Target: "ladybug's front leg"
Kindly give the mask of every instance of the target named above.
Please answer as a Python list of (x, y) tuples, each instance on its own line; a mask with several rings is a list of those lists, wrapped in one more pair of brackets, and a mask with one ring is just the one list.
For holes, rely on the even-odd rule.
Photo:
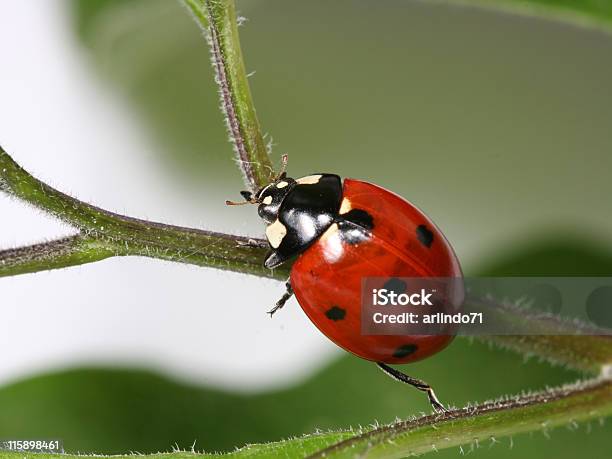
[(270, 246), (269, 245), (266, 241), (254, 239), (253, 238), (249, 238), (245, 240), (238, 240), (236, 241), (236, 245), (237, 247), (250, 248), (267, 248)]
[(291, 286), (290, 279), (288, 279), (285, 285), (286, 285), (286, 291), (281, 298), (277, 301), (275, 305), (268, 313), (272, 317), (275, 312), (283, 307), (288, 300), (294, 295), (294, 292)]
[(427, 393), (430, 402), (435, 411), (444, 413), (448, 411), (437, 398), (433, 389), (433, 388), (423, 381), (409, 376), (397, 370), (392, 368), (381, 362), (377, 362), (378, 367), (386, 374), (398, 381), (404, 383), (411, 385), (419, 390)]

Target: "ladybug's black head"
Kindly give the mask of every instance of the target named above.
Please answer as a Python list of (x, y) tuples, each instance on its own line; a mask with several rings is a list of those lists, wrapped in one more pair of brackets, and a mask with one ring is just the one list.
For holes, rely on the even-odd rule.
[(259, 204), (258, 209), (259, 216), (268, 224), (272, 223), (278, 218), (278, 214), (282, 201), (296, 184), (295, 180), (284, 175), (286, 174), (281, 174), (276, 180), (260, 190), (255, 195), (254, 200)]
[(258, 204), (258, 212), (260, 216), (267, 224), (271, 224), (277, 220), (280, 207), (283, 200), (296, 184), (295, 180), (286, 176), (287, 156), (286, 154), (282, 156), (282, 163), (280, 172), (273, 182), (260, 189), (254, 194), (249, 191), (241, 191), (240, 193), (246, 201), (241, 202), (225, 201), (229, 205)]
[(269, 224), (273, 223), (278, 217), (280, 206), (283, 200), (296, 184), (295, 180), (286, 176), (287, 175), (283, 172), (271, 183), (260, 189), (254, 194), (249, 191), (241, 191), (240, 193), (245, 200), (244, 202), (225, 201), (227, 205), (258, 204), (258, 213), (263, 220)]

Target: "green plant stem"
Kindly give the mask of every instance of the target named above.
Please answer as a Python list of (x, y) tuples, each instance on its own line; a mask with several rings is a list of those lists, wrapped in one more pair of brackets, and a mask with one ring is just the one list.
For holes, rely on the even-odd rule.
[(489, 342), (527, 356), (537, 356), (554, 364), (563, 365), (580, 371), (597, 375), (605, 365), (612, 364), (612, 337), (609, 332), (575, 320), (564, 319), (554, 315), (547, 315), (532, 312), (526, 308), (494, 301), (468, 297), (463, 308), (464, 312), (483, 312), (489, 325), (499, 323), (499, 329), (516, 330), (516, 335), (491, 335), (475, 336), (479, 340)]
[(261, 265), (268, 247), (265, 241), (137, 219), (117, 214), (80, 201), (53, 188), (35, 178), (22, 168), (0, 147), (0, 190), (37, 207), (78, 229), (79, 236), (17, 249), (11, 249), (0, 252), (0, 276), (5, 276), (57, 268), (96, 261), (113, 256), (137, 255), (234, 271), (272, 278), (287, 279), (287, 268), (271, 271)]
[(112, 250), (96, 242), (96, 240), (78, 235), (77, 235), (34, 245), (0, 251), (0, 277), (61, 268), (89, 263), (105, 259), (114, 255)]
[(584, 372), (595, 374), (601, 372), (603, 366), (608, 365), (612, 362), (612, 337), (608, 336), (535, 335), (518, 335), (496, 336), (480, 336), (476, 339), (494, 344), (526, 356), (536, 356), (554, 364), (561, 365)]
[(233, 0), (183, 0), (198, 23), (203, 29), (209, 42), (221, 100), (221, 106), (224, 112), (229, 133), (235, 148), (239, 164), (248, 186), (254, 192), (271, 182), (275, 174), (259, 125), (251, 95), (242, 55)]
[(565, 425), (572, 428), (578, 422), (600, 419), (612, 413), (612, 382), (608, 380), (592, 380), (528, 395), (510, 398), (468, 407), (443, 414), (431, 415), (382, 427), (352, 438), (340, 442), (309, 457), (312, 458), (401, 458), (468, 444), (473, 447), (486, 442), (493, 442), (500, 438), (531, 431), (546, 430)]

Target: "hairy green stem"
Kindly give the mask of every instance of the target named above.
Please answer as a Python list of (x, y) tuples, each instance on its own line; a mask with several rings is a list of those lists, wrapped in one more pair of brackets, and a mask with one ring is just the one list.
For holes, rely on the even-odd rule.
[(99, 243), (94, 239), (85, 237), (81, 234), (34, 245), (0, 251), (0, 277), (22, 274), (61, 268), (89, 263), (105, 259), (114, 255), (114, 252), (104, 245)]
[(203, 29), (209, 42), (221, 100), (221, 106), (225, 114), (227, 127), (235, 149), (240, 167), (244, 174), (245, 180), (253, 192), (271, 182), (275, 174), (259, 125), (251, 95), (242, 55), (233, 0), (183, 0)]
[(11, 249), (0, 252), (0, 277), (45, 269), (51, 269), (96, 261), (112, 256), (137, 255), (234, 271), (272, 278), (286, 279), (287, 269), (268, 270), (262, 265), (267, 249), (267, 243), (261, 240), (147, 221), (117, 214), (80, 201), (57, 190), (35, 178), (22, 168), (0, 147), (0, 190), (37, 207), (78, 229), (81, 233), (78, 237), (49, 242), (19, 249)]
[(609, 330), (603, 330), (575, 319), (568, 319), (553, 315), (534, 313), (528, 309), (499, 301), (468, 297), (463, 308), (464, 312), (474, 311), (484, 313), (489, 324), (498, 323), (500, 327), (510, 330), (517, 330), (517, 335), (491, 335), (475, 336), (479, 340), (489, 342), (527, 356), (537, 356), (551, 363), (566, 366), (586, 373), (599, 374), (603, 366), (612, 364), (612, 338), (609, 334)]
[(536, 356), (554, 364), (561, 365), (581, 371), (594, 374), (601, 372), (603, 367), (612, 363), (612, 337), (592, 335), (587, 336), (555, 335), (517, 335), (497, 336), (487, 336), (477, 337), (478, 340), (488, 342), (513, 351), (526, 356)]
[(309, 458), (401, 458), (468, 444), (473, 447), (486, 442), (495, 442), (499, 438), (537, 430), (545, 431), (563, 425), (573, 427), (578, 422), (601, 419), (612, 414), (612, 382), (608, 379), (598, 379), (526, 395), (507, 398), (444, 413), (426, 416), (381, 427), (338, 443), (314, 454)]

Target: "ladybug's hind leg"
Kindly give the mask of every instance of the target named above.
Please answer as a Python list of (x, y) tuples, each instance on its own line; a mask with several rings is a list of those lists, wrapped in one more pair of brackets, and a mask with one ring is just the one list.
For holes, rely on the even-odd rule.
[(386, 374), (397, 381), (411, 385), (419, 390), (427, 393), (430, 402), (435, 411), (440, 412), (447, 412), (447, 410), (438, 399), (432, 387), (423, 381), (407, 375), (381, 362), (377, 362), (378, 367)]
[(294, 295), (294, 291), (293, 290), (289, 279), (288, 279), (285, 285), (286, 287), (286, 291), (282, 296), (276, 303), (274, 307), (269, 311), (268, 310), (268, 314), (272, 317), (275, 312), (282, 308), (289, 299)]

